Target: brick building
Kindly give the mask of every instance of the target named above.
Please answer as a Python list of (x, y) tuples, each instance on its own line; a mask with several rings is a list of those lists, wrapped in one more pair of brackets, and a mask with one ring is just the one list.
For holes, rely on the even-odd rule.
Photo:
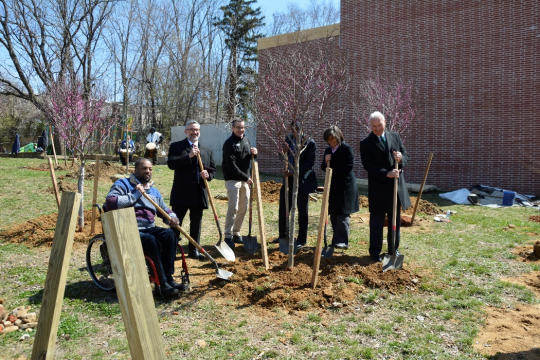
[[(538, 57), (540, 41), (540, 2), (535, 0), (509, 1), (447, 1), (425, 0), (404, 1), (396, 0), (341, 0), (341, 23), (326, 27), (261, 39), (258, 46), (261, 54), (277, 50), (283, 46), (309, 46), (323, 38), (336, 37), (340, 50), (346, 55), (353, 82), (349, 91), (351, 96), (358, 96), (360, 81), (374, 71), (398, 74), (403, 78), (412, 80), (418, 95), (414, 102), (418, 117), (408, 130), (405, 143), (411, 159), (405, 174), (409, 182), (421, 182), (429, 151), (435, 154), (427, 182), (449, 190), (480, 183), (514, 190), (524, 193), (540, 194), (540, 104)], [(348, 143), (359, 152), (359, 143), (367, 134), (367, 130), (356, 122), (352, 110), (344, 107), (346, 117), (341, 124)], [(263, 172), (279, 173), (280, 166), (270, 143), (260, 132), (256, 141), (260, 150), (260, 165)], [(325, 145), (322, 140), (322, 129), (316, 129), (312, 135), (316, 138), (320, 162)], [(358, 153), (355, 159), (357, 177), (367, 178)]]

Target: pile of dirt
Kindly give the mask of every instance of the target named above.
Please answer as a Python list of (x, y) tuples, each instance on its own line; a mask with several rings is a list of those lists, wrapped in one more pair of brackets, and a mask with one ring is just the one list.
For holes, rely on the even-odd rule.
[(540, 241), (538, 241), (533, 245), (524, 245), (516, 247), (512, 250), (512, 253), (519, 256), (519, 259), (524, 262), (535, 262), (540, 261), (540, 256), (536, 256), (535, 251), (535, 245), (537, 250), (539, 255), (540, 255)]
[[(265, 272), (261, 258), (243, 257), (237, 258), (236, 262), (224, 265), (224, 268), (235, 274), (229, 282), (209, 277), (209, 287), (216, 298), (232, 300), (237, 306), (252, 305), (270, 309), (276, 307), (281, 307), (290, 310), (308, 310), (312, 308), (325, 308), (346, 306), (354, 301), (360, 293), (364, 292), (369, 288), (375, 288), (384, 289), (391, 293), (396, 293), (406, 291), (414, 291), (418, 288), (420, 276), (413, 273), (409, 270), (405, 269), (383, 273), (380, 263), (372, 263), (368, 257), (355, 257), (344, 255), (337, 255), (328, 260), (323, 259), (318, 287), (312, 291), (311, 286), (313, 251), (308, 249), (302, 251), (295, 258), (295, 267), (291, 270), (286, 270), (287, 256), (275, 249), (269, 251), (269, 260), (271, 268)], [(202, 271), (208, 274), (208, 266), (197, 267), (198, 264), (190, 264), (190, 271), (197, 276), (197, 282), (206, 281), (200, 277)], [(202, 286), (200, 290), (196, 290), (189, 296), (200, 296), (199, 291), (208, 292), (208, 288)]]
[[(107, 161), (100, 161), (100, 180), (110, 181), (111, 177), (117, 174), (125, 174), (125, 167), (118, 163)], [(79, 175), (79, 164), (72, 165), (69, 161), (67, 166), (61, 163), (54, 167), (55, 171), (68, 171), (68, 173), (58, 177), (59, 182), (65, 178), (78, 179)], [(96, 167), (95, 162), (85, 164), (85, 179), (90, 180), (94, 179)], [(22, 168), (39, 171), (49, 171), (48, 163), (43, 163), (35, 167), (24, 167)], [(134, 169), (130, 168), (130, 172)]]
[(529, 217), (529, 221), (536, 222), (540, 222), (540, 215), (532, 215)]
[(514, 309), (503, 309), (492, 307), (486, 308), (486, 325), (480, 331), (475, 341), (473, 346), (475, 350), (482, 354), (490, 356), (497, 354), (493, 359), (538, 359), (540, 355), (540, 349), (538, 349), (538, 339), (540, 339), (540, 304), (529, 305), (521, 304)]
[(269, 181), (262, 182), (260, 183), (261, 187), (261, 192), (262, 200), (266, 202), (278, 202), (279, 200), (280, 191), (282, 184), (272, 180)]
[[(54, 214), (46, 215), (29, 220), (21, 224), (15, 225), (0, 233), (0, 238), (4, 241), (15, 243), (23, 243), (29, 246), (40, 246), (44, 245), (51, 246), (54, 235), (58, 214)], [(75, 232), (75, 241), (80, 242), (86, 242), (94, 235), (90, 233), (91, 227), (91, 209), (84, 212), (85, 221), (84, 232)], [(101, 222), (96, 220), (95, 233), (101, 233), (102, 229)]]
[[(417, 210), (417, 213), (422, 213), (428, 215), (435, 215), (444, 213), (444, 210), (435, 204), (423, 199), (420, 199)], [(365, 208), (369, 207), (368, 197), (361, 195), (363, 196), (359, 196), (359, 203), (360, 207)], [(417, 198), (414, 196), (410, 196), (411, 207), (402, 213), (403, 214), (412, 215), (413, 209), (415, 203)]]

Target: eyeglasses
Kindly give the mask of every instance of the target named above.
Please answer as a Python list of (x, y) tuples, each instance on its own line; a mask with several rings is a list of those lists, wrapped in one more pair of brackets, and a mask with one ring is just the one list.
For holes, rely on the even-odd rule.
[(188, 129), (187, 130), (187, 131), (196, 132), (200, 132), (200, 129), (198, 128), (190, 128)]

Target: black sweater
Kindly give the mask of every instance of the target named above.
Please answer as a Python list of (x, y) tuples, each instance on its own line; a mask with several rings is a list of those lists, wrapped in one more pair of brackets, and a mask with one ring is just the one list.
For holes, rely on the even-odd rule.
[(223, 146), (223, 159), (222, 164), (224, 179), (229, 180), (246, 181), (250, 178), (251, 162), (251, 151), (250, 153), (251, 146), (246, 136), (240, 138), (233, 133), (225, 142)]

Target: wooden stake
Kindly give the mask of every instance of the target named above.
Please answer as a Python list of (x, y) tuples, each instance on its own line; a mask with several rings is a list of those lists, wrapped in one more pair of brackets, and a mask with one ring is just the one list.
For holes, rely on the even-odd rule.
[(63, 300), (68, 269), (72, 251), (72, 247), (80, 202), (80, 194), (73, 192), (63, 192), (62, 199), (58, 215), (45, 284), (37, 329), (31, 357), (32, 360), (45, 359), (54, 359), (58, 327)]
[[(259, 230), (261, 242), (261, 251), (264, 265), (266, 270), (270, 269), (269, 263), (267, 246), (265, 234), (265, 227), (263, 211), (262, 196), (261, 192), (259, 175), (258, 164), (256, 160), (252, 161), (253, 167), (253, 173), (254, 177), (253, 181), (255, 186), (254, 187), (256, 195), (257, 205), (258, 218)], [(250, 196), (254, 196), (251, 193)]]
[(54, 169), (51, 158), (47, 156), (50, 172), (51, 178), (52, 180), (53, 188), (57, 204), (57, 207), (60, 208), (60, 199), (58, 187)]
[(424, 173), (424, 177), (418, 194), (416, 200), (413, 210), (412, 216), (411, 219), (411, 226), (412, 226), (414, 222), (415, 216), (420, 199), (422, 195), (423, 190), (428, 174), (431, 163), (433, 156), (433, 155), (432, 151), (429, 155), (428, 162)]
[(156, 311), (144, 258), (142, 246), (133, 207), (106, 212), (102, 216), (102, 223), (114, 277), (116, 291), (119, 302), (126, 331), (130, 351), (132, 359), (165, 359), (164, 349)]
[(58, 166), (57, 155), (55, 149), (53, 134), (52, 130), (52, 126), (50, 124), (49, 126), (49, 131), (51, 139), (51, 143), (54, 157), (55, 162), (55, 166)]
[(319, 221), (317, 242), (314, 257), (312, 277), (311, 285), (313, 290), (317, 287), (319, 272), (322, 250), (322, 246), (324, 233), (324, 227), (327, 220), (328, 212), (328, 204), (331, 181), (332, 173), (332, 168), (329, 166), (327, 166), (325, 174), (324, 190), (323, 193), (321, 209)]
[(92, 206), (91, 227), (91, 234), (94, 234), (95, 232), (96, 210), (96, 207), (94, 206), (97, 202), (97, 196), (99, 180), (100, 172), (100, 160), (98, 155), (96, 155), (96, 158), (94, 174), (94, 182), (93, 191)]

